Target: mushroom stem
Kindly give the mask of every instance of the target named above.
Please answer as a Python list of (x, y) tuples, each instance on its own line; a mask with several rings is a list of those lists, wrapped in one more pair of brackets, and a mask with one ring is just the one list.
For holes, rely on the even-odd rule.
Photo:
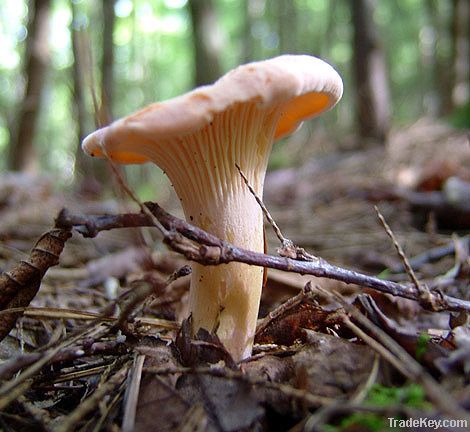
[[(224, 264), (217, 266), (205, 266), (195, 263), (193, 267), (190, 296), (190, 309), (192, 314), (193, 332), (201, 328), (216, 332), (223, 344), (237, 361), (250, 356), (253, 343), (263, 281), (263, 268), (237, 263)], [(228, 204), (225, 209), (220, 209), (217, 216), (222, 223), (220, 227), (211, 226), (211, 231), (221, 238), (248, 249), (259, 252), (263, 252), (264, 246), (262, 214), (252, 195), (243, 193)], [(195, 219), (196, 225), (206, 229), (204, 221)]]

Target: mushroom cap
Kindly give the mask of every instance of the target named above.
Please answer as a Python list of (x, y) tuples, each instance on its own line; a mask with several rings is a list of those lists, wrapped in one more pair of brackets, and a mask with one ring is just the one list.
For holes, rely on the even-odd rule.
[(147, 158), (140, 153), (132, 151), (133, 144), (149, 142), (156, 144), (161, 141), (166, 142), (196, 132), (209, 124), (216, 114), (223, 112), (237, 104), (256, 103), (259, 108), (271, 109), (277, 107), (282, 111), (274, 135), (274, 139), (279, 139), (295, 131), (303, 121), (314, 117), (334, 106), (342, 96), (343, 86), (340, 76), (329, 64), (315, 57), (306, 55), (284, 55), (267, 60), (245, 64), (229, 72), (211, 85), (203, 86), (181, 96), (162, 102), (152, 104), (93, 133), (86, 137), (82, 145), (83, 150), (92, 156), (103, 157), (103, 145), (105, 145), (107, 155), (117, 162), (125, 164), (148, 162)]

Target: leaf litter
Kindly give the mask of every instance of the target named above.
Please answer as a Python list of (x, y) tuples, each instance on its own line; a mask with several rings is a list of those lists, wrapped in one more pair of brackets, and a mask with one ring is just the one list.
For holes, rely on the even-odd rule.
[[(469, 327), (466, 313), (424, 310), (417, 302), (336, 281), (269, 270), (253, 357), (236, 365), (215, 335), (203, 331), (192, 341), (188, 334), (187, 309), (188, 277), (177, 272), (189, 263), (180, 255), (163, 249), (151, 229), (127, 229), (100, 233), (95, 239), (85, 239), (76, 233), (60, 241), (65, 247), (41, 244), (43, 232), (54, 235), (53, 221), (62, 206), (84, 214), (84, 207), (95, 213), (119, 213), (119, 206), (108, 202), (81, 202), (54, 191), (49, 180), (3, 177), (0, 200), (0, 258), (3, 340), (0, 344), (0, 430), (55, 431), (144, 430), (173, 431), (320, 430), (326, 423), (339, 428), (345, 418), (360, 423), (367, 413), (381, 418), (415, 416), (467, 416), (470, 403)], [(463, 207), (443, 221), (438, 211), (409, 201), (410, 194), (391, 193), (397, 186), (418, 193), (443, 193), (446, 180), (454, 176), (469, 181), (465, 135), (421, 122), (408, 130), (398, 132), (387, 149), (328, 156), (327, 163), (309, 162), (294, 173), (286, 169), (267, 175), (265, 204), (276, 222), (294, 243), (308, 252), (362, 272), (381, 273), (385, 279), (408, 282), (403, 263), (374, 214), (373, 205), (377, 204), (421, 284), (469, 301), (469, 243), (461, 223)], [(417, 408), (400, 399), (389, 401), (388, 407), (374, 405), (372, 389), (407, 388), (410, 382), (423, 389), (426, 402)], [(277, 250), (280, 242), (267, 226), (269, 250)], [(46, 261), (38, 263), (30, 250), (37, 244)], [(435, 393), (437, 388), (451, 402), (443, 403)], [(174, 200), (159, 204), (172, 211)], [(377, 328), (395, 344), (377, 334)], [(325, 294), (335, 291), (342, 299)], [(428, 137), (431, 130), (435, 132), (434, 142)]]

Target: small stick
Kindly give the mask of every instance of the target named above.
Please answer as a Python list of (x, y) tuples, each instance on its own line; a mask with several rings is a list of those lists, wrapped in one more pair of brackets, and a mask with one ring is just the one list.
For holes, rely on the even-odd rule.
[(128, 378), (128, 386), (125, 395), (124, 411), (121, 432), (132, 432), (135, 427), (135, 420), (140, 387), (142, 375), (142, 370), (144, 363), (145, 355), (141, 354), (136, 356)]
[(240, 175), (244, 181), (250, 192), (254, 197), (260, 207), (268, 222), (270, 224), (279, 240), (284, 247), (288, 246), (292, 247), (293, 243), (290, 239), (286, 238), (282, 233), (280, 229), (261, 199), (259, 198), (254, 190), (250, 184), (247, 178), (243, 172), (238, 164), (235, 165)]
[(376, 212), (379, 220), (381, 224), (390, 238), (397, 252), (403, 263), (406, 272), (413, 284), (416, 288), (419, 294), (419, 298), (421, 305), (434, 311), (437, 311), (438, 309), (428, 288), (425, 284), (420, 284), (413, 269), (408, 260), (401, 246), (398, 242), (393, 232), (383, 216), (377, 206), (373, 206)]
[(272, 227), (282, 246), (278, 250), (279, 255), (299, 260), (308, 261), (313, 261), (315, 257), (296, 245), (289, 239), (284, 236), (277, 224), (262, 201), (258, 196), (250, 184), (247, 178), (237, 163), (236, 167), (249, 190), (256, 200), (260, 207), (268, 222)]

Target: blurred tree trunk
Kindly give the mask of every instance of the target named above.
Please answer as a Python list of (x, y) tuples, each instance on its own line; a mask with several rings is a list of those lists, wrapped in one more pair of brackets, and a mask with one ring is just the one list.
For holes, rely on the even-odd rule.
[(389, 87), (385, 59), (378, 32), (373, 19), (373, 13), (375, 5), (375, 0), (350, 0), (354, 32), (353, 41), (353, 68), (355, 84), (357, 121), (359, 135), (363, 140), (361, 145), (365, 146), (374, 141), (383, 143), (386, 139), (389, 130), (390, 112)]
[[(104, 161), (92, 158), (84, 153), (81, 148), (81, 143), (90, 130), (89, 110), (87, 109), (86, 94), (87, 86), (93, 87), (90, 45), (85, 28), (82, 23), (83, 17), (81, 17), (76, 2), (71, 1), (72, 21), (70, 30), (73, 58), (72, 74), (73, 86), (73, 109), (76, 121), (77, 148), (76, 149), (74, 170), (76, 183), (80, 192), (83, 193), (97, 195), (102, 192), (103, 187), (110, 186), (112, 177), (109, 167)], [(102, 113), (96, 112), (98, 124), (105, 124), (109, 119), (108, 115), (103, 116)], [(97, 104), (94, 96), (94, 104), (97, 111), (101, 109)], [(95, 92), (94, 87), (91, 91)]]
[(297, 9), (294, 1), (276, 0), (277, 4), (277, 19), (279, 43), (279, 50), (280, 54), (296, 53), (297, 43)]
[(193, 31), (193, 37), (195, 61), (195, 82), (196, 86), (212, 83), (222, 75), (222, 71), (220, 59), (222, 50), (224, 47), (223, 35), (219, 25), (213, 0), (190, 0), (189, 2)]
[(113, 36), (116, 18), (114, 10), (116, 0), (102, 0), (103, 30), (102, 52), (101, 71), (101, 99), (100, 118), (102, 125), (110, 123), (113, 118), (114, 81), (114, 41)]
[[(84, 49), (85, 49), (82, 36), (82, 31), (77, 14), (77, 7), (75, 2), (71, 0), (72, 20), (70, 32), (71, 36), (73, 59), (72, 75), (73, 83), (73, 97), (74, 107), (77, 129), (77, 136), (79, 144), (80, 144), (86, 134), (86, 125), (85, 127), (87, 113), (84, 90), (85, 86), (84, 80), (86, 71), (85, 66), (83, 63)], [(89, 158), (85, 159), (79, 145), (76, 157), (77, 165), (84, 165)]]
[(321, 56), (325, 55), (327, 58), (331, 56), (331, 50), (334, 43), (335, 37), (335, 28), (336, 24), (335, 15), (338, 5), (338, 0), (329, 0), (327, 7), (327, 22), (326, 31), (321, 46), (318, 47), (318, 51)]
[(470, 2), (467, 0), (452, 0), (452, 23), (451, 27), (452, 47), (452, 76), (453, 80), (452, 85), (452, 107), (459, 107), (469, 103), (470, 91), (470, 70), (469, 66), (470, 52)]
[(26, 83), (24, 95), (19, 108), (18, 120), (15, 129), (11, 134), (12, 138), (10, 145), (10, 169), (33, 172), (37, 171), (38, 165), (37, 154), (34, 148), (34, 141), (42, 94), (50, 56), (48, 43), (50, 12), (50, 0), (30, 0), (29, 5), (28, 35), (26, 41), (26, 46), (24, 62), (24, 75)]
[(254, 59), (255, 52), (254, 41), (252, 33), (254, 23), (253, 8), (253, 0), (244, 0), (243, 5), (244, 9), (243, 10), (243, 24), (242, 28), (243, 34), (241, 35), (242, 45), (242, 53), (241, 57), (242, 63), (246, 63)]
[(422, 60), (424, 64), (424, 76), (422, 80), (425, 87), (425, 96), (424, 105), (425, 111), (433, 116), (441, 116), (449, 113), (452, 105), (452, 69), (450, 66), (451, 61), (442, 48), (443, 42), (449, 39), (449, 30), (439, 8), (439, 4), (443, 4), (435, 0), (426, 0), (425, 5), (428, 18), (428, 22), (421, 31), (420, 43)]
[[(470, 3), (466, 0), (452, 0), (450, 17), (442, 12), (439, 7), (442, 3), (435, 0), (427, 0), (425, 4), (428, 17), (428, 24), (420, 45), (425, 69), (424, 74), (431, 77), (430, 82), (425, 82), (428, 97), (425, 101), (426, 108), (431, 114), (442, 116), (447, 115), (456, 107), (463, 105), (468, 101), (469, 89), (469, 63), (470, 53), (469, 49), (470, 31)], [(448, 41), (451, 48), (450, 53), (442, 47)]]

